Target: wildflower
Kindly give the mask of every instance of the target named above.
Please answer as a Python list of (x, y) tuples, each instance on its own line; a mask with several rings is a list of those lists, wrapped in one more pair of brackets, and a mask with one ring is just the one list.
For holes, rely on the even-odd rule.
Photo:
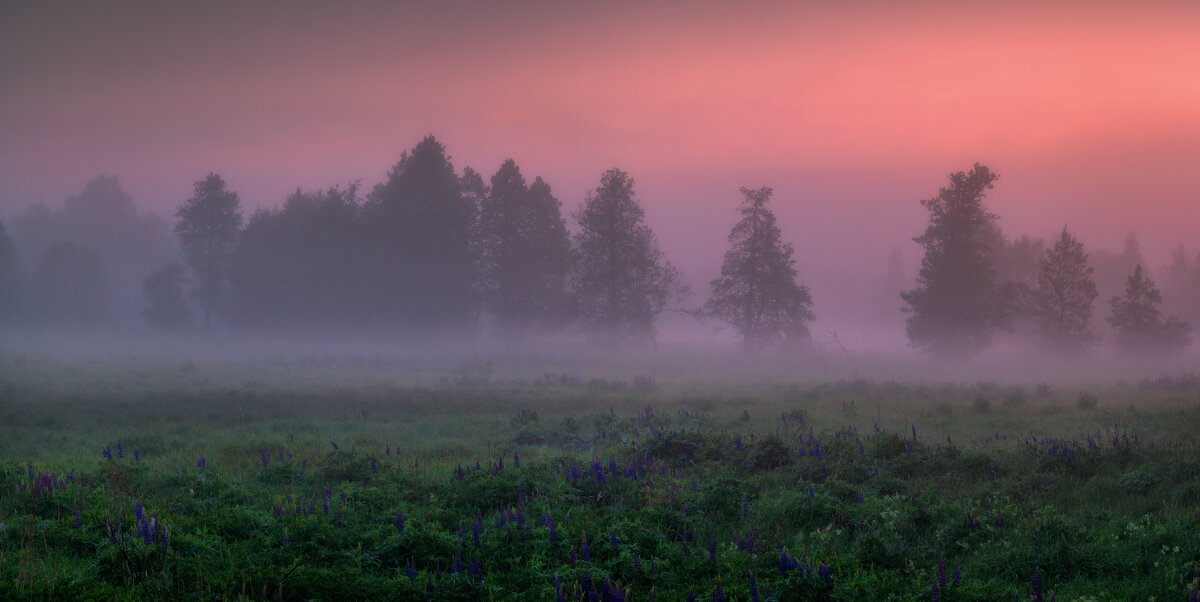
[(334, 451), (338, 451), (340, 449), (337, 443), (331, 440), (329, 442), (333, 448)]
[(402, 512), (398, 510), (396, 514), (396, 517), (395, 521), (397, 533), (403, 533), (405, 522), (405, 517)]
[(757, 585), (757, 581), (752, 571), (749, 574), (749, 581), (750, 597), (752, 602), (759, 602), (759, 594)]

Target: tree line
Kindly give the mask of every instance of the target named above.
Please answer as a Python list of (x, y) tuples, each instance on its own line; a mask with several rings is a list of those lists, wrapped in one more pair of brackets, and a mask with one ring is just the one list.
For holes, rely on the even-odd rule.
[[(571, 215), (576, 225), (573, 236), (551, 186), (539, 176), (530, 182), (510, 158), (488, 179), (468, 167), (458, 173), (443, 145), (430, 135), (400, 157), (382, 182), (364, 195), (356, 183), (317, 191), (295, 190), (279, 208), (259, 210), (245, 218), (238, 194), (216, 173), (199, 180), (174, 215), (175, 251), (161, 252), (164, 225), (136, 212), (113, 178), (98, 178), (58, 213), (35, 207), (15, 221), (22, 236), (42, 244), (15, 245), (0, 222), (0, 325), (17, 321), (78, 325), (95, 322), (108, 303), (105, 257), (139, 267), (144, 321), (162, 330), (228, 328), (277, 332), (366, 331), (412, 336), (474, 333), (482, 329), (509, 340), (576, 331), (613, 346), (653, 343), (659, 316), (670, 311), (724, 323), (738, 334), (745, 350), (796, 349), (809, 345), (815, 313), (812, 293), (799, 279), (794, 255), (770, 206), (772, 188), (744, 189), (721, 269), (705, 301), (693, 304), (681, 274), (666, 257), (646, 222), (629, 173), (611, 168)], [(1008, 243), (984, 201), (998, 176), (983, 165), (950, 176), (950, 185), (920, 204), (930, 213), (926, 231), (914, 239), (925, 251), (915, 285), (900, 294), (910, 343), (933, 356), (967, 355), (987, 347), (997, 332), (1025, 326), (1056, 354), (1081, 354), (1100, 342), (1092, 320), (1098, 290), (1087, 251), (1065, 227), (1052, 247), (1026, 237)], [(1190, 327), (1183, 319), (1161, 313), (1162, 295), (1142, 267), (1134, 240), (1117, 259), (1135, 267), (1125, 277), (1125, 294), (1109, 298), (1114, 341), (1123, 349), (1148, 353), (1177, 351), (1191, 343)], [(1200, 300), (1200, 256), (1192, 265), (1180, 249), (1173, 265), (1173, 297)], [(117, 235), (114, 240), (48, 243), (65, 225), (91, 216)], [(43, 260), (30, 275), (22, 272), (15, 247), (36, 248)], [(893, 253), (888, 279), (897, 278), (899, 258)]]

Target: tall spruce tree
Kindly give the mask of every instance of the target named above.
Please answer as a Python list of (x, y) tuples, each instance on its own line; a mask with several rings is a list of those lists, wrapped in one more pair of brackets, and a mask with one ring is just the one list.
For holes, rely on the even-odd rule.
[(1099, 336), (1090, 328), (1094, 302), (1099, 295), (1083, 244), (1075, 239), (1064, 226), (1060, 236), (1053, 248), (1049, 249), (1040, 260), (1036, 287), (1031, 294), (1031, 307), (1042, 341), (1052, 350), (1066, 354), (1078, 354), (1098, 342)]
[(173, 229), (181, 244), (185, 261), (195, 276), (194, 294), (201, 308), (204, 328), (209, 330), (213, 315), (224, 313), (230, 280), (231, 257), (240, 233), (243, 220), (237, 193), (227, 189), (225, 181), (216, 173), (209, 173), (205, 179), (195, 182), (193, 195), (180, 206), (176, 214), (179, 221)]
[(930, 213), (930, 222), (923, 234), (913, 240), (925, 248), (916, 288), (901, 293), (907, 314), (906, 331), (912, 344), (935, 356), (948, 357), (976, 351), (989, 344), (993, 331), (1010, 323), (1011, 290), (998, 284), (996, 270), (990, 258), (994, 254), (996, 216), (983, 207), (984, 198), (998, 176), (978, 162), (970, 172), (958, 172), (950, 175), (950, 186), (940, 190), (938, 196), (920, 202)]
[(1121, 351), (1132, 354), (1146, 353), (1155, 354), (1174, 352), (1187, 347), (1191, 342), (1191, 326), (1177, 317), (1164, 317), (1159, 308), (1162, 301), (1162, 296), (1155, 283), (1145, 275), (1140, 263), (1127, 279), (1124, 296), (1110, 298), (1112, 314), (1108, 321), (1115, 331), (1115, 341)]
[(539, 178), (529, 187), (515, 162), (509, 158), (492, 177), (488, 195), (482, 201), (479, 214), (482, 289), (486, 306), (503, 335), (514, 337), (533, 330), (546, 331), (561, 323), (565, 313), (565, 281), (571, 262), (569, 237), (561, 214), (559, 201), (553, 197), (548, 185)]
[(387, 181), (376, 186), (364, 208), (364, 217), (379, 260), (378, 291), (373, 295), (379, 304), (375, 308), (383, 320), (404, 327), (410, 332), (427, 334), (434, 331), (459, 332), (473, 328), (476, 304), (475, 292), (476, 268), (470, 241), (475, 208), (462, 193), (461, 183), (443, 145), (429, 135), (403, 156), (389, 173)]
[(726, 252), (720, 276), (712, 281), (712, 295), (704, 306), (704, 314), (719, 318), (732, 326), (742, 338), (744, 350), (752, 352), (773, 346), (790, 346), (808, 341), (810, 337), (808, 325), (814, 318), (811, 296), (806, 286), (797, 283), (793, 246), (782, 241), (775, 214), (767, 207), (773, 191), (768, 186), (755, 190), (742, 187), (744, 201), (737, 211), (742, 217), (729, 234), (730, 249)]
[(673, 302), (682, 299), (686, 292), (680, 283), (680, 273), (665, 258), (652, 231), (644, 223), (644, 211), (633, 195), (634, 180), (620, 169), (610, 169), (603, 174), (599, 186), (588, 195), (576, 215), (581, 230), (575, 235), (576, 261), (572, 282), (581, 326), (611, 345), (653, 342), (655, 335), (654, 320)]

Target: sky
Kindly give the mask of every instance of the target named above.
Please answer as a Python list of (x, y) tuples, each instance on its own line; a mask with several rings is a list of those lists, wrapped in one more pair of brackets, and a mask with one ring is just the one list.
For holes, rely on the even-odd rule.
[(221, 174), (249, 209), (277, 206), (291, 191), (359, 180), (369, 191), (405, 151), (429, 133), (444, 142), (458, 169), (470, 166), (488, 177), (510, 156), (529, 179), (542, 175), (570, 213), (610, 166), (626, 169), (668, 256), (698, 283), (716, 275), (742, 187), (771, 186), (784, 237), (796, 246), (800, 279), (811, 282), (817, 306), (854, 306), (856, 286), (883, 275), (891, 249), (900, 248), (910, 271), (920, 260), (912, 241), (927, 220), (918, 200), (935, 196), (949, 174), (982, 162), (1001, 175), (988, 201), (1007, 233), (1049, 237), (1068, 224), (1090, 248), (1119, 249), (1128, 231), (1138, 231), (1150, 264), (1162, 265), (1175, 244), (1200, 254), (1200, 2), (1157, 3), (1061, 2), (710, 2), (405, 2), (172, 3), (120, 2), (0, 3), (0, 218), (10, 218), (35, 200), (56, 206), (98, 174), (115, 174), (140, 205), (168, 217), (209, 170)]

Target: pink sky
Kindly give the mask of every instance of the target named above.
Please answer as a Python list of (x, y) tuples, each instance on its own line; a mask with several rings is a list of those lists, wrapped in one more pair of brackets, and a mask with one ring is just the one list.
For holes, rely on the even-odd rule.
[(796, 244), (802, 276), (829, 283), (849, 269), (862, 279), (881, 275), (891, 247), (902, 246), (910, 267), (919, 260), (911, 242), (926, 218), (917, 200), (935, 195), (948, 173), (981, 161), (1002, 174), (990, 202), (1009, 234), (1051, 235), (1067, 223), (1092, 248), (1118, 248), (1128, 230), (1138, 230), (1152, 265), (1165, 263), (1168, 249), (1181, 242), (1195, 255), (1200, 244), (1200, 3), (922, 3), (741, 3), (489, 3), (441, 2), (340, 4), (299, 2), (283, 4), (252, 3), (82, 3), (78, 6), (6, 5), (0, 20), (0, 217), (10, 217), (37, 199), (55, 206), (97, 174), (116, 174), (140, 204), (166, 215), (190, 193), (191, 183), (211, 170), (223, 175), (249, 208), (278, 205), (289, 191), (360, 179), (369, 190), (401, 153), (429, 132), (443, 140), (459, 168), (470, 165), (489, 177), (506, 157), (514, 157), (528, 178), (542, 174), (571, 211), (609, 166), (629, 170), (667, 253), (688, 272), (703, 275), (717, 270), (740, 186), (773, 185), (784, 234)]

